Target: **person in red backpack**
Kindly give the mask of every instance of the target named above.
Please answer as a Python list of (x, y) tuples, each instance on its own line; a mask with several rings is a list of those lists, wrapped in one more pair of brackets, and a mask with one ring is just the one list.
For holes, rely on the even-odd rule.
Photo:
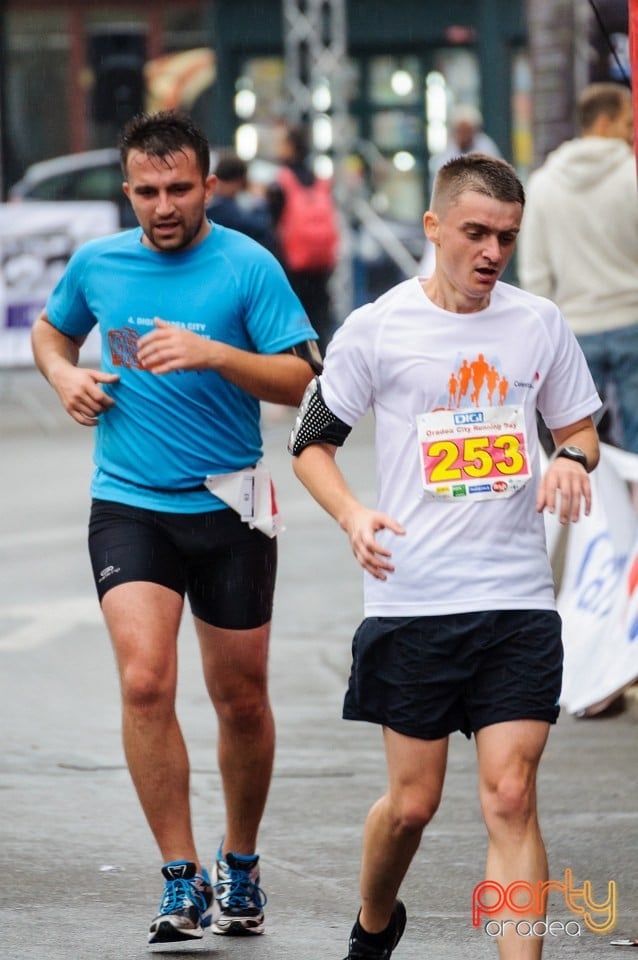
[(279, 149), (279, 158), (282, 164), (276, 181), (268, 187), (267, 196), (272, 219), (276, 227), (277, 254), (285, 269), (290, 283), (305, 309), (310, 320), (319, 337), (319, 345), (323, 355), (335, 329), (329, 285), (337, 260), (339, 240), (337, 217), (330, 181), (316, 176), (308, 164), (309, 146), (308, 130), (303, 124), (283, 128)]

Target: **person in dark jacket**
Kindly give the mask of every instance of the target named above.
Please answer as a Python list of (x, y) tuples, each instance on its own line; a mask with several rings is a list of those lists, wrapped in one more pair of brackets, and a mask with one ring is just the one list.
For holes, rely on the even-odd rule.
[(207, 214), (213, 222), (229, 228), (237, 230), (251, 237), (271, 251), (275, 253), (276, 242), (269, 208), (265, 200), (255, 197), (248, 198), (248, 202), (242, 203), (238, 197), (247, 194), (249, 186), (248, 179), (248, 165), (243, 159), (233, 152), (221, 154), (214, 171), (217, 181), (214, 195), (207, 210)]

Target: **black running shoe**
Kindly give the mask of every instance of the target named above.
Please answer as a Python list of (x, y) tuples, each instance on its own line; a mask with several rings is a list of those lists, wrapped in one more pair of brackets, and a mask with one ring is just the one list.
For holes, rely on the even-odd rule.
[(213, 892), (207, 871), (197, 874), (195, 864), (189, 861), (174, 861), (164, 865), (161, 870), (165, 880), (165, 890), (158, 909), (158, 914), (151, 923), (148, 939), (149, 944), (173, 943), (191, 940), (200, 940), (203, 936), (203, 929), (211, 925), (212, 917), (212, 906)]
[(387, 937), (385, 943), (373, 945), (361, 938), (358, 920), (352, 929), (349, 942), (349, 951), (347, 957), (343, 960), (390, 960), (391, 955), (402, 937), (406, 923), (406, 910), (402, 901), (397, 900), (394, 907), (391, 920), (386, 931)]

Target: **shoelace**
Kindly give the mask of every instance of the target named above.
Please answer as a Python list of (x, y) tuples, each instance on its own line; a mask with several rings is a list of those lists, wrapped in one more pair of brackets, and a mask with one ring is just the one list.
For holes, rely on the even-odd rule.
[(191, 904), (196, 906), (202, 913), (206, 908), (206, 903), (204, 897), (191, 881), (181, 878), (177, 878), (171, 881), (167, 881), (165, 891), (160, 906), (160, 913), (172, 913), (178, 910), (183, 909)]
[(264, 907), (267, 901), (266, 895), (260, 887), (252, 880), (248, 871), (227, 867), (228, 876), (214, 884), (214, 888), (217, 902), (223, 900), (225, 904), (234, 909), (241, 909), (247, 907)]

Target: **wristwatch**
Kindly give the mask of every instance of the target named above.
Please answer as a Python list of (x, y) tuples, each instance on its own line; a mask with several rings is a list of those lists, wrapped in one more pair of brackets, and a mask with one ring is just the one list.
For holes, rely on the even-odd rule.
[(586, 454), (581, 448), (574, 446), (568, 445), (560, 448), (556, 451), (553, 458), (557, 458), (562, 457), (580, 463), (588, 472), (588, 463)]

